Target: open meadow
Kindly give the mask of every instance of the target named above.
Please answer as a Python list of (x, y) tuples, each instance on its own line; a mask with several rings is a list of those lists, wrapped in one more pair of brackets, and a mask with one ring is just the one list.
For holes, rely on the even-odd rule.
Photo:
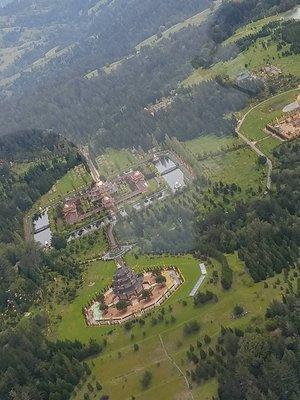
[[(60, 339), (88, 341), (92, 338), (98, 340), (106, 339), (107, 343), (104, 353), (88, 361), (92, 374), (76, 388), (72, 399), (82, 400), (85, 393), (89, 393), (90, 399), (98, 399), (99, 393), (95, 386), (95, 382), (100, 382), (102, 389), (101, 394), (107, 394), (113, 399), (149, 399), (157, 399), (158, 393), (165, 400), (191, 398), (191, 391), (198, 398), (210, 399), (216, 392), (216, 381), (212, 380), (200, 386), (194, 385), (189, 390), (182, 375), (172, 360), (185, 372), (193, 366), (186, 360), (186, 352), (191, 344), (195, 344), (196, 340), (203, 340), (204, 335), (210, 335), (213, 345), (222, 325), (244, 329), (251, 321), (251, 325), (260, 324), (266, 308), (272, 298), (280, 297), (280, 285), (277, 280), (282, 279), (281, 275), (268, 279), (268, 288), (261, 282), (255, 284), (245, 270), (244, 265), (235, 254), (226, 256), (234, 273), (233, 287), (227, 292), (221, 288), (219, 277), (213, 284), (212, 277), (213, 271), (220, 277), (220, 265), (215, 260), (211, 265), (207, 265), (208, 274), (200, 291), (210, 290), (218, 296), (218, 302), (197, 307), (193, 305), (193, 299), (188, 296), (200, 275), (199, 261), (189, 255), (172, 257), (168, 256), (136, 256), (128, 254), (125, 261), (134, 268), (137, 272), (149, 267), (171, 265), (179, 268), (184, 278), (184, 283), (163, 305), (126, 329), (122, 326), (87, 328), (82, 313), (82, 307), (100, 290), (111, 284), (115, 267), (113, 263), (101, 261), (86, 265), (83, 283), (75, 299), (69, 304), (57, 305), (55, 312), (61, 316), (53, 330)], [(183, 326), (189, 321), (198, 321), (200, 325), (200, 332), (196, 334), (184, 335)], [(248, 311), (243, 318), (236, 320), (232, 319), (232, 310), (236, 304), (240, 304)], [(148, 389), (143, 389), (140, 381), (145, 370), (152, 373), (152, 381)], [(133, 344), (138, 344), (138, 350), (134, 350)]]

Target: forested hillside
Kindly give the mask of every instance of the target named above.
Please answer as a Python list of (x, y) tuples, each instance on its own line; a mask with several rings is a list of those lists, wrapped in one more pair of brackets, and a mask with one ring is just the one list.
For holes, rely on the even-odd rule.
[(197, 226), (197, 244), (199, 251), (203, 254), (212, 255), (219, 251), (226, 253), (238, 251), (240, 259), (244, 261), (254, 281), (264, 280), (292, 264), (297, 262), (299, 255), (299, 236), (300, 222), (299, 217), (300, 201), (298, 189), (299, 185), (300, 167), (299, 163), (300, 157), (300, 145), (298, 140), (281, 146), (273, 152), (278, 164), (272, 176), (274, 188), (269, 197), (241, 203), (231, 212), (225, 214), (223, 210), (218, 208), (203, 220), (203, 214), (199, 215)]
[(212, 377), (217, 376), (219, 387), (218, 392), (220, 400), (297, 400), (300, 394), (299, 369), (299, 298), (294, 295), (285, 295), (282, 302), (274, 300), (267, 309), (264, 323), (255, 329), (250, 326), (244, 332), (238, 329), (222, 328), (214, 353), (210, 347), (209, 358), (204, 351), (200, 350), (201, 362), (193, 352), (192, 354), (195, 363), (199, 363), (192, 372), (192, 379), (198, 383), (206, 381)]
[[(136, 45), (148, 37), (202, 10), (210, 5), (211, 0), (191, 0), (187, 1), (179, 0), (167, 0), (163, 2), (156, 0), (129, 0), (101, 1), (97, 0), (53, 1), (49, 2), (42, 0), (37, 1), (25, 0), (21, 2), (15, 1), (0, 11), (2, 32), (1, 37), (3, 46), (12, 57), (9, 64), (5, 62), (0, 71), (0, 78), (10, 77), (21, 72), (29, 76), (49, 63), (49, 69), (41, 72), (45, 79), (46, 74), (54, 79), (72, 78), (87, 71), (104, 65), (126, 55), (132, 51)], [(46, 54), (52, 48), (53, 54)], [(16, 51), (19, 57), (14, 57)], [(13, 79), (21, 77), (15, 75)], [(26, 76), (24, 82), (26, 87)]]
[[(99, 18), (106, 18), (103, 27), (112, 17), (117, 19), (122, 6), (117, 2), (98, 11), (92, 26), (85, 29), (93, 29), (92, 39), (82, 42), (69, 53), (53, 59), (34, 71), (24, 73), (18, 79), (2, 89), (3, 95), (0, 102), (3, 112), (0, 117), (2, 134), (11, 132), (21, 127), (42, 129), (54, 128), (79, 142), (90, 141), (94, 149), (101, 151), (105, 146), (126, 147), (136, 145), (148, 147), (154, 137), (161, 141), (166, 134), (185, 140), (207, 133), (227, 134), (232, 132), (233, 125), (225, 115), (244, 107), (247, 99), (244, 93), (227, 85), (221, 87), (213, 82), (203, 83), (189, 93), (178, 87), (178, 83), (187, 77), (192, 71), (195, 59), (210, 63), (229, 59), (242, 50), (235, 45), (223, 45), (219, 43), (241, 25), (253, 19), (285, 10), (295, 4), (294, 0), (288, 2), (283, 0), (270, 2), (253, 0), (250, 5), (246, 0), (237, 4), (225, 3), (199, 25), (192, 25), (173, 33), (170, 37), (161, 39), (152, 46), (144, 46), (111, 69), (106, 70), (102, 68), (107, 61), (116, 58), (110, 55), (100, 56), (106, 48), (102, 42), (115, 24), (110, 25), (108, 31), (94, 35), (102, 29)], [(208, 6), (205, 1), (196, 7), (196, 2), (184, 2), (184, 8), (179, 0), (165, 5), (141, 1), (135, 8), (126, 6), (125, 23), (118, 26), (115, 34), (109, 34), (109, 45), (107, 51), (114, 51), (114, 36), (119, 35), (115, 42), (126, 52), (143, 37), (134, 42), (134, 32), (144, 32), (144, 36), (163, 25), (162, 32), (170, 24), (182, 18)], [(169, 110), (160, 112), (152, 116), (143, 109), (152, 104), (164, 96), (171, 97), (173, 101)], [(133, 25), (129, 35), (119, 29), (126, 29), (127, 23)], [(132, 38), (129, 45), (123, 44), (123, 37)], [(94, 70), (98, 72), (89, 78), (87, 73)], [(65, 10), (67, 21), (72, 17)], [(218, 31), (224, 33), (223, 37), (218, 37)], [(236, 6), (240, 12), (233, 13)], [(159, 23), (153, 28), (154, 20)], [(167, 23), (161, 22), (161, 17), (165, 19)], [(148, 16), (146, 25), (144, 14)], [(180, 119), (177, 115), (180, 107)], [(35, 79), (32, 85), (32, 74)], [(111, 14), (106, 15), (108, 9)], [(48, 11), (53, 19), (52, 12)], [(117, 57), (122, 57), (121, 52)]]
[[(49, 342), (45, 335), (48, 323), (46, 315), (34, 313), (36, 315), (25, 314), (31, 306), (42, 304), (47, 294), (47, 288), (54, 278), (69, 281), (80, 281), (81, 273), (81, 266), (71, 258), (53, 250), (46, 253), (35, 243), (24, 243), (23, 220), (24, 214), (41, 195), (49, 191), (52, 185), (71, 168), (79, 163), (81, 159), (74, 145), (53, 132), (25, 131), (1, 138), (0, 145), (0, 312), (0, 398), (4, 400), (49, 400), (67, 400), (74, 387), (84, 375), (90, 374), (90, 370), (82, 361), (88, 356), (98, 354), (103, 346), (92, 341), (87, 346), (77, 342)], [(18, 164), (28, 162), (29, 169), (18, 172)]]

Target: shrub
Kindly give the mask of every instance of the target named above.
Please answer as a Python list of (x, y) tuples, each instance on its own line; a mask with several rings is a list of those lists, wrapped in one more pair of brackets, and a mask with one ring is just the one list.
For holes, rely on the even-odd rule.
[(150, 385), (152, 380), (152, 376), (151, 372), (147, 371), (145, 371), (141, 379), (141, 385), (143, 389), (147, 389)]
[(184, 335), (190, 335), (199, 331), (200, 329), (200, 324), (196, 321), (192, 321), (190, 322), (185, 324), (183, 328), (183, 331)]

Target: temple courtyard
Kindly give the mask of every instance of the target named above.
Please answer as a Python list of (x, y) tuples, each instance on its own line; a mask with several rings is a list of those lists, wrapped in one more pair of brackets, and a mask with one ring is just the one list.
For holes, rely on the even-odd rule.
[(168, 268), (160, 270), (147, 271), (140, 275), (136, 274), (121, 260), (117, 267), (112, 286), (105, 292), (100, 294), (97, 300), (93, 301), (89, 306), (85, 307), (84, 312), (87, 326), (120, 324), (140, 316), (159, 306), (167, 300), (173, 292), (177, 290), (183, 281), (180, 271), (176, 268)]

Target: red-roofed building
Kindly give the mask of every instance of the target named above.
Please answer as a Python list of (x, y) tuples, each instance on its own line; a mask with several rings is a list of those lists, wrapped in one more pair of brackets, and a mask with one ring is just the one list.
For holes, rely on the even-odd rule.
[(70, 201), (71, 202), (66, 202), (63, 208), (63, 212), (64, 216), (66, 222), (71, 225), (77, 222), (78, 220), (78, 215), (77, 208), (75, 203)]

